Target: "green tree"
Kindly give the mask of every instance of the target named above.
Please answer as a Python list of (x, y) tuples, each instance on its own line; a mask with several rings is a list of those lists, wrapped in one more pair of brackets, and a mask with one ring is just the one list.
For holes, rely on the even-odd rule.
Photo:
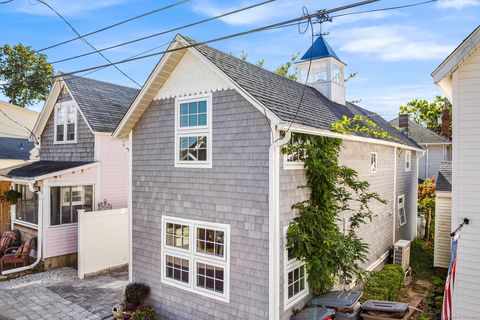
[(23, 107), (29, 106), (40, 100), (44, 100), (47, 96), (53, 81), (54, 69), (46, 60), (46, 55), (37, 53), (29, 47), (27, 47), (22, 44), (18, 44), (14, 46), (6, 45), (0, 48), (0, 81), (5, 84), (0, 87), (0, 91), (9, 98), (10, 103)]
[(424, 240), (429, 241), (433, 238), (432, 233), (434, 226), (435, 200), (436, 183), (435, 179), (430, 179), (426, 178), (423, 183), (419, 184), (418, 189), (418, 208), (421, 213), (424, 217), (425, 221)]
[[(442, 116), (442, 111), (446, 106), (449, 110), (451, 115), (451, 105), (446, 99), (440, 96), (436, 96), (435, 100), (431, 102), (423, 99), (419, 100), (416, 99), (407, 103), (406, 105), (400, 107), (400, 113), (405, 113), (410, 115), (410, 119), (416, 123), (429, 129), (433, 131), (438, 134), (441, 134), (441, 125), (439, 122)], [(450, 119), (451, 122), (451, 116)]]

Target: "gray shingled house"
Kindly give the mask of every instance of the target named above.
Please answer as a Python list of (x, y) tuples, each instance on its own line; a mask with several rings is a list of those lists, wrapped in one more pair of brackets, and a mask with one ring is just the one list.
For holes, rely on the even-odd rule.
[[(360, 230), (361, 236), (370, 244), (369, 261), (364, 267), (373, 270), (384, 262), (392, 245), (399, 239), (412, 239), (416, 226), (417, 157), (422, 151), (418, 145), (380, 117), (364, 109), (345, 101), (344, 65), (320, 36), (297, 65), (299, 82), (293, 81), (182, 36), (178, 35), (159, 62), (115, 131), (114, 136), (129, 140), (131, 155), (131, 201), (132, 229), (131, 280), (146, 283), (151, 286), (151, 303), (161, 315), (169, 319), (289, 319), (293, 307), (301, 307), (309, 297), (304, 263), (290, 258), (284, 248), (284, 232), (295, 215), (290, 206), (307, 197), (307, 190), (296, 188), (306, 182), (303, 164), (296, 156), (281, 154), (281, 146), (289, 142), (292, 132), (343, 138), (341, 162), (359, 172), (360, 178), (369, 181), (372, 189), (388, 200), (387, 204), (374, 204), (376, 218)], [(370, 118), (395, 138), (395, 142), (350, 135), (341, 135), (331, 131), (331, 125), (344, 115), (351, 116), (361, 114)], [(306, 79), (308, 83), (297, 116), (297, 110)], [(305, 79), (310, 57), (312, 61), (311, 74)]]
[(39, 160), (4, 169), (0, 173), (0, 180), (8, 181), (11, 187), (23, 195), (16, 205), (12, 206), (12, 216), (11, 229), (19, 229), (23, 241), (37, 236), (37, 248), (32, 254), (36, 259), (35, 264), (42, 261), (45, 269), (68, 265), (76, 267), (77, 257), (78, 215), (77, 210), (95, 211), (104, 200), (114, 208), (126, 208), (128, 201), (128, 152), (120, 141), (113, 139), (112, 133), (138, 92), (138, 90), (86, 78), (70, 76), (64, 76), (57, 78), (34, 127), (33, 132), (39, 142)]
[[(400, 115), (400, 116), (390, 121), (391, 125), (399, 129), (409, 135), (409, 137), (422, 147), (425, 151), (425, 155), (419, 159), (419, 179), (423, 180), (427, 178), (435, 178), (437, 175), (442, 162), (452, 160), (452, 143), (449, 137), (448, 139), (449, 132), (445, 132), (441, 135), (438, 134), (408, 119), (408, 115)], [(404, 121), (399, 121), (400, 117), (405, 117)], [(449, 124), (445, 127), (449, 130)], [(445, 120), (449, 122), (449, 117)], [(445, 126), (441, 126), (443, 131)]]

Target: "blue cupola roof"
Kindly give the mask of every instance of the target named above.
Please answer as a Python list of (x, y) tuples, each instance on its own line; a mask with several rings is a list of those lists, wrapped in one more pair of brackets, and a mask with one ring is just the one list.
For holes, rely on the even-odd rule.
[(332, 57), (336, 59), (341, 62), (341, 61), (334, 51), (326, 41), (323, 36), (319, 36), (312, 45), (302, 57), (299, 61), (303, 61), (313, 59), (318, 59), (323, 58)]

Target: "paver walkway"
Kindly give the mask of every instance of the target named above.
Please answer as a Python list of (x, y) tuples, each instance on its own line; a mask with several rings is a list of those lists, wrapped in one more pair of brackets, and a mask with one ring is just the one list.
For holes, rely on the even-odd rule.
[(63, 319), (94, 320), (108, 319), (111, 314), (111, 310), (114, 305), (122, 300), (123, 291), (127, 283), (128, 276), (126, 271), (122, 271), (90, 278), (83, 280), (73, 280), (55, 284), (44, 287), (28, 286), (16, 289), (4, 289), (0, 290), (0, 320), (4, 320), (17, 319), (21, 320), (34, 319), (47, 319), (52, 320)]

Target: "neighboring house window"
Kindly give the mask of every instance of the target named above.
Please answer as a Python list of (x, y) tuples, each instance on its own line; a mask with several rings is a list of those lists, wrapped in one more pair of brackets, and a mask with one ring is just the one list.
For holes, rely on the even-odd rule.
[(78, 222), (78, 210), (83, 209), (86, 211), (93, 211), (93, 186), (66, 186), (64, 187), (51, 187), (50, 191), (51, 195), (51, 200), (50, 225), (58, 225), (76, 223)]
[[(299, 261), (292, 256), (291, 251), (285, 248), (284, 253), (284, 310), (288, 309), (293, 305), (298, 302), (302, 299), (308, 294), (307, 277), (306, 271), (305, 262)], [(288, 227), (285, 227), (284, 232), (285, 236), (288, 228)], [(284, 243), (286, 243), (286, 238), (284, 235)]]
[(377, 154), (376, 152), (372, 152), (371, 155), (371, 173), (376, 173), (377, 171), (378, 166), (377, 161)]
[(405, 152), (405, 171), (411, 171), (411, 151), (407, 150)]
[(404, 195), (400, 195), (399, 197), (398, 195), (398, 217), (400, 222), (400, 226), (401, 226), (405, 225), (407, 221), (405, 209), (405, 199)]
[(76, 142), (77, 111), (75, 104), (71, 101), (67, 102), (63, 102), (56, 105), (55, 110), (55, 142), (60, 143), (71, 143)]
[(212, 109), (212, 101), (211, 94), (206, 95), (198, 95), (194, 97), (182, 98), (177, 98), (175, 106), (176, 125), (175, 150), (175, 167), (202, 167), (207, 168), (211, 167), (211, 157), (212, 151), (211, 140), (211, 131), (212, 125), (211, 121)]
[(38, 224), (38, 197), (36, 193), (31, 191), (28, 185), (15, 184), (14, 188), (16, 191), (21, 193), (21, 198), (17, 202), (15, 206), (15, 218), (17, 221), (21, 221), (33, 224)]
[(229, 301), (229, 261), (227, 253), (229, 249), (229, 225), (208, 223), (193, 220), (162, 216), (162, 282), (205, 296), (227, 302)]
[(292, 153), (284, 154), (284, 169), (304, 169), (304, 161), (306, 157), (306, 149), (298, 147), (302, 144), (302, 140), (297, 137), (292, 137), (291, 142)]

